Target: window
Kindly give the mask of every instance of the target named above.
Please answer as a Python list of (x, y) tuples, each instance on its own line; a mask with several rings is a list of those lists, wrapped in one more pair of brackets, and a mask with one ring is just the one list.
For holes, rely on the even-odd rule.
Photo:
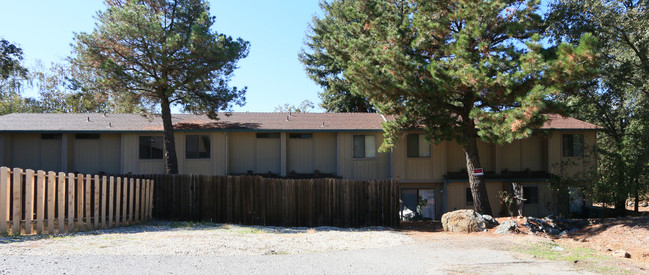
[(310, 139), (312, 138), (312, 134), (310, 133), (290, 133), (289, 136), (290, 139)]
[(538, 187), (534, 186), (530, 186), (526, 187), (523, 187), (523, 194), (524, 200), (525, 198), (524, 204), (537, 204), (538, 202)]
[(201, 136), (197, 135), (186, 135), (186, 159), (210, 159), (210, 137), (202, 135)]
[(163, 136), (139, 136), (139, 159), (163, 159)]
[(353, 135), (353, 158), (372, 158), (376, 157), (376, 140), (375, 136), (371, 135)]
[(280, 133), (257, 133), (256, 136), (256, 138), (280, 138)]
[(583, 134), (562, 134), (562, 153), (563, 157), (580, 157), (583, 155), (584, 143), (584, 138)]
[(76, 134), (75, 137), (77, 139), (99, 139), (100, 137), (100, 135), (98, 134)]
[(418, 134), (407, 134), (407, 157), (411, 158), (426, 157), (430, 157), (430, 148), (429, 143), (425, 140), (424, 135)]
[(465, 192), (465, 196), (466, 204), (469, 205), (473, 205), (474, 203), (472, 194), (471, 189), (470, 187), (467, 187)]
[(46, 140), (58, 140), (62, 139), (62, 135), (60, 134), (41, 134), (41, 139)]

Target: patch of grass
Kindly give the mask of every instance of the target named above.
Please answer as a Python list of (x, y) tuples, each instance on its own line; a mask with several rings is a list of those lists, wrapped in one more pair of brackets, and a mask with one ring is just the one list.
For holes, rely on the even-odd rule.
[(256, 234), (265, 233), (265, 232), (256, 228), (236, 228), (232, 230), (234, 233), (241, 234)]
[(559, 244), (551, 242), (538, 242), (527, 245), (514, 248), (514, 251), (532, 255), (537, 258), (545, 259), (553, 261), (562, 261), (574, 263), (576, 268), (583, 269), (597, 273), (612, 274), (625, 274), (630, 272), (615, 266), (615, 259), (609, 256), (600, 253), (593, 249), (565, 244)]

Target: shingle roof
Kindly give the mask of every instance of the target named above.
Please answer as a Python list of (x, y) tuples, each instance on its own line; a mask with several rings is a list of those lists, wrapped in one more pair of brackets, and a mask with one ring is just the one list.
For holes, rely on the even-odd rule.
[[(382, 130), (381, 124), (384, 120), (380, 114), (371, 113), (249, 113), (240, 112), (228, 114), (222, 113), (218, 114), (219, 120), (211, 120), (207, 116), (187, 114), (174, 114), (172, 118), (175, 128), (179, 130), (248, 130), (269, 131), (273, 130), (292, 131), (308, 130), (313, 131), (354, 130), (364, 130), (375, 131)], [(163, 130), (161, 118), (157, 116), (150, 120), (143, 116), (136, 114), (44, 114), (24, 113), (16, 113), (0, 117), (0, 131), (5, 132), (98, 132), (155, 132)]]
[[(242, 112), (238, 113), (219, 113), (219, 120), (212, 120), (205, 116), (186, 114), (173, 114), (173, 121), (176, 130), (241, 130), (270, 131), (349, 131), (354, 130), (381, 131), (384, 117), (376, 113), (255, 113)], [(140, 115), (132, 114), (60, 114), (15, 113), (0, 117), (0, 132), (159, 132), (163, 130), (161, 117), (155, 117), (150, 120)], [(595, 125), (572, 118), (555, 115), (550, 115), (550, 119), (545, 123), (541, 129), (583, 129), (594, 130), (599, 128)]]

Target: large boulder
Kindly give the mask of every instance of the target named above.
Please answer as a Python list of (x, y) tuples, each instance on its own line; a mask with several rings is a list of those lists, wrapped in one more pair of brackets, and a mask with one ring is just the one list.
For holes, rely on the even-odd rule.
[(485, 230), (486, 226), (485, 221), (481, 215), (473, 210), (464, 209), (462, 210), (458, 210), (451, 212), (446, 213), (442, 216), (441, 221), (444, 230), (452, 232), (463, 233), (480, 232)]

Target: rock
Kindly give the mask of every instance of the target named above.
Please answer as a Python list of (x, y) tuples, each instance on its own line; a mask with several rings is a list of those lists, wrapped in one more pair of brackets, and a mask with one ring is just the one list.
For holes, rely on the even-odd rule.
[(488, 228), (492, 228), (499, 225), (498, 221), (497, 221), (490, 215), (482, 215), (482, 217), (485, 221), (487, 229)]
[(631, 255), (627, 252), (623, 250), (617, 250), (612, 253), (613, 256), (623, 258), (631, 258)]
[(464, 233), (479, 232), (483, 231), (486, 227), (486, 223), (482, 216), (473, 210), (464, 209), (446, 213), (442, 216), (441, 221), (444, 231), (447, 231), (459, 233)]
[(639, 206), (641, 207), (645, 207), (649, 206), (649, 203), (645, 201), (645, 202), (640, 203)]
[(495, 233), (500, 234), (505, 234), (516, 229), (518, 225), (515, 221), (505, 221), (499, 225), (495, 231)]

